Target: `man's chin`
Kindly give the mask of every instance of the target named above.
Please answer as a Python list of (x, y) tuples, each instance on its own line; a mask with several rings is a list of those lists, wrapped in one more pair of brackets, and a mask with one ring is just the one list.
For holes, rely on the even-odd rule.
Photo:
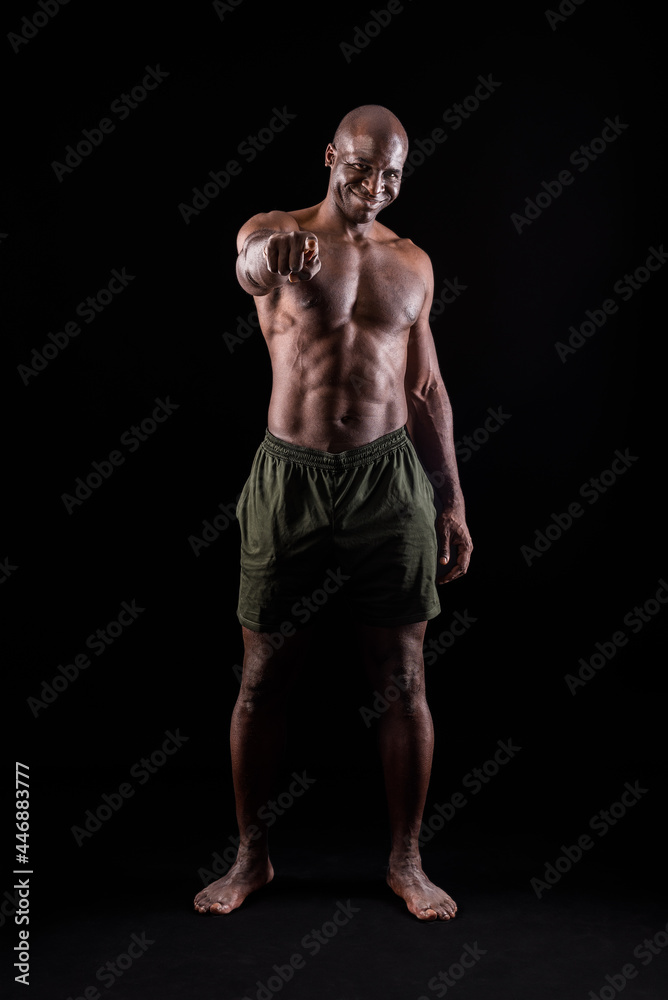
[(384, 201), (379, 203), (369, 201), (359, 196), (353, 194), (348, 204), (349, 211), (355, 216), (365, 221), (372, 221), (385, 206), (388, 203)]

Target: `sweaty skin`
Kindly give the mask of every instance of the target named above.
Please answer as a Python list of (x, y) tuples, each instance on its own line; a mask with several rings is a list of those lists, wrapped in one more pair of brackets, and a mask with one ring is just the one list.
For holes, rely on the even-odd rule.
[[(367, 105), (345, 117), (324, 155), (331, 174), (325, 200), (312, 207), (289, 212), (272, 211), (254, 216), (238, 232), (237, 277), (242, 287), (253, 296), (271, 360), (273, 379), (267, 426), (276, 438), (332, 453), (354, 449), (405, 425), (443, 505), (436, 523), (441, 565), (453, 564), (436, 582), (446, 583), (466, 573), (472, 548), (456, 466), (450, 403), (441, 377), (428, 319), (433, 297), (433, 273), (428, 255), (375, 220), (378, 213), (398, 197), (408, 142), (401, 124), (387, 109)], [(432, 763), (433, 727), (425, 696), (422, 650), (426, 622), (388, 628), (358, 627), (368, 679), (377, 691), (391, 683), (389, 675), (403, 675), (402, 696), (379, 719), (379, 747), (384, 768), (392, 837), (387, 883), (420, 920), (447, 920), (455, 916), (456, 903), (422, 872), (418, 840)], [(241, 692), (232, 717), (232, 761), (241, 841), (237, 860), (228, 873), (196, 896), (197, 912), (228, 913), (274, 876), (267, 848), (267, 833), (256, 814), (271, 795), (273, 768), (284, 741), (285, 701), (306, 653), (310, 631), (304, 628), (274, 653), (261, 635), (243, 627), (245, 654)]]

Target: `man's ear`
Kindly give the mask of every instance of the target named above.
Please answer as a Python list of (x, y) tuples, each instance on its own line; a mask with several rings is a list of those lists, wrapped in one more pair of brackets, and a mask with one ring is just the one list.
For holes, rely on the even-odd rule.
[(336, 153), (336, 149), (333, 143), (329, 143), (326, 149), (325, 158), (325, 165), (329, 167), (333, 165), (335, 159)]

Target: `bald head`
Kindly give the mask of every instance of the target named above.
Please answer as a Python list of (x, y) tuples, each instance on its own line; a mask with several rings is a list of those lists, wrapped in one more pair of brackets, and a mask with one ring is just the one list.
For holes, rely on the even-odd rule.
[(408, 136), (399, 119), (388, 109), (379, 105), (364, 105), (354, 109), (344, 116), (335, 133), (333, 144), (337, 148), (354, 138), (365, 135), (375, 138), (388, 138), (393, 135), (403, 146), (404, 158), (408, 151)]
[(330, 169), (327, 201), (338, 220), (344, 219), (347, 225), (368, 227), (373, 223), (378, 212), (393, 202), (399, 194), (403, 167), (408, 151), (408, 140), (405, 130), (396, 116), (386, 108), (379, 105), (365, 105), (354, 109), (343, 118), (325, 152), (325, 163)]

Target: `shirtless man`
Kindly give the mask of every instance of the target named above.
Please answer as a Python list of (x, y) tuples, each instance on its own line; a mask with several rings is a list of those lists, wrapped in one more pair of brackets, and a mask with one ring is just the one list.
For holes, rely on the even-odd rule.
[[(295, 621), (294, 602), (323, 584), (327, 570), (334, 571), (352, 605), (368, 678), (374, 689), (383, 692), (397, 678), (402, 694), (377, 721), (392, 837), (387, 882), (417, 918), (425, 921), (453, 919), (458, 907), (448, 894), (430, 881), (422, 870), (418, 840), (432, 764), (433, 725), (425, 694), (422, 648), (427, 621), (441, 611), (435, 584), (451, 581), (466, 573), (472, 548), (456, 466), (450, 403), (439, 370), (429, 322), (434, 274), (425, 252), (376, 221), (377, 214), (397, 198), (409, 140), (399, 120), (383, 106), (367, 105), (346, 114), (324, 154), (330, 177), (326, 198), (315, 206), (290, 212), (272, 211), (254, 216), (238, 232), (237, 276), (242, 288), (253, 296), (272, 362), (273, 382), (266, 434), (237, 507), (242, 537), (242, 564), (239, 613), (245, 648), (242, 682), (231, 725), (232, 764), (240, 842), (236, 860), (229, 872), (196, 895), (195, 910), (200, 913), (228, 914), (273, 877), (265, 826), (257, 816), (271, 796), (276, 763), (284, 746), (286, 696), (304, 658), (310, 629)], [(441, 509), (437, 515), (430, 479), (437, 483)], [(279, 632), (285, 641), (269, 643), (266, 634)]]

